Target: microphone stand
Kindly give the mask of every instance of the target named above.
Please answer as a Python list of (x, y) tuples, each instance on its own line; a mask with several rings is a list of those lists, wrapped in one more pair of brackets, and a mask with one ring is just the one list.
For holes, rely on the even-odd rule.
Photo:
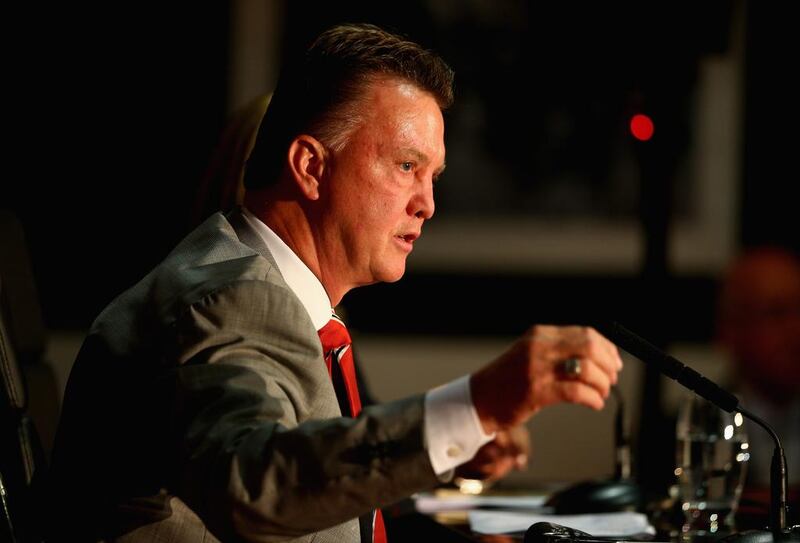
[(775, 446), (771, 464), (770, 484), (771, 490), (769, 526), (767, 530), (751, 530), (730, 535), (719, 541), (729, 543), (763, 543), (800, 542), (800, 526), (787, 528), (786, 523), (788, 476), (785, 455), (777, 433), (762, 419), (740, 406), (737, 398), (697, 372), (618, 323), (614, 322), (607, 325), (598, 325), (597, 329), (621, 348), (648, 364), (655, 366), (661, 373), (674, 380), (729, 413), (737, 411), (766, 430), (773, 439)]
[(617, 406), (615, 417), (615, 468), (614, 479), (618, 481), (631, 479), (631, 454), (629, 438), (624, 428), (624, 400), (617, 386), (612, 386), (611, 390), (616, 402)]
[(614, 475), (611, 479), (582, 481), (556, 492), (545, 502), (545, 506), (553, 508), (555, 514), (578, 514), (623, 511), (642, 508), (642, 493), (638, 485), (630, 478), (631, 468), (629, 439), (624, 429), (624, 401), (617, 387), (613, 385), (611, 389), (616, 401), (616, 407), (614, 437), (615, 447), (615, 466)]

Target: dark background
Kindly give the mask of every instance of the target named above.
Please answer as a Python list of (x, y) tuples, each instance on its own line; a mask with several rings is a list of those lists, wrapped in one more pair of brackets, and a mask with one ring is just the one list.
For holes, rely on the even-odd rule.
[[(52, 327), (85, 328), (111, 298), (146, 273), (189, 229), (197, 184), (225, 121), (229, 15), (226, 3), (178, 8), (52, 8), (23, 11), (8, 18), (6, 86), (9, 90), (6, 159), (0, 204), (17, 212), (26, 230), (47, 323)], [(498, 153), (513, 171), (520, 156), (543, 172), (578, 166), (546, 142), (535, 143), (542, 134), (536, 122), (548, 105), (577, 108), (598, 93), (646, 91), (650, 103), (684, 102), (698, 54), (726, 47), (729, 2), (705, 2), (701, 11), (689, 4), (644, 8), (570, 5), (558, 9), (509, 3), (528, 18), (515, 24), (513, 38), (499, 39), (505, 19), (501, 15), (482, 23), (474, 11), (454, 23), (452, 33), (436, 32), (423, 2), (378, 7), (365, 3), (312, 4), (313, 9), (288, 3), (285, 14), (285, 49), (296, 47), (332, 22), (358, 20), (387, 25), (439, 50), (457, 70), (457, 91), (478, 89), (489, 97), (492, 121), (482, 143), (491, 147), (497, 139), (516, 142)], [(667, 317), (675, 339), (707, 340), (711, 332), (715, 277), (665, 277), (671, 306), (656, 312), (646, 306), (651, 285), (639, 278), (598, 275), (451, 275), (426, 273), (350, 295), (351, 311), (360, 328), (433, 333), (509, 333), (537, 320), (591, 320), (606, 302), (613, 301), (621, 319)], [(739, 240), (746, 245), (774, 242), (800, 248), (794, 200), (788, 194), (798, 180), (796, 157), (798, 115), (797, 34), (789, 8), (747, 3), (745, 140), (740, 159), (742, 166)], [(443, 314), (445, 304), (429, 304), (426, 300), (454, 298), (468, 304), (464, 291), (481, 293), (480, 304), (492, 318), (482, 321), (456, 307), (456, 314)], [(518, 72), (533, 47), (550, 59), (527, 88)], [(618, 73), (580, 73), (600, 54), (627, 58), (612, 65)], [(506, 110), (522, 99), (533, 104), (524, 120)], [(393, 307), (379, 319), (360, 319), (361, 307), (366, 315), (374, 307)], [(669, 158), (687, 139), (676, 136), (660, 154)], [(464, 192), (450, 171), (441, 191)], [(557, 83), (577, 96), (557, 98), (551, 89)], [(635, 198), (622, 206), (621, 212), (636, 212), (641, 202)], [(577, 143), (568, 149), (589, 145), (603, 146), (599, 136), (589, 144)], [(476, 66), (493, 66), (491, 73), (476, 73)], [(490, 59), (480, 65), (478, 54)], [(526, 303), (505, 304), (509, 298)], [(579, 207), (560, 211), (580, 213)]]
[[(480, 142), (511, 174), (522, 203), (514, 209), (492, 206), (487, 210), (460, 196), (457, 174), (449, 170), (443, 181), (453, 203), (450, 213), (591, 214), (599, 198), (611, 212), (641, 217), (648, 242), (641, 272), (621, 276), (604, 273), (525, 274), (409, 273), (401, 282), (352, 292), (346, 303), (353, 326), (364, 332), (446, 334), (516, 334), (534, 322), (588, 322), (613, 316), (661, 343), (673, 340), (706, 341), (712, 339), (716, 276), (671, 276), (666, 262), (664, 237), (673, 216), (688, 211), (681, 191), (691, 189), (673, 178), (676, 162), (691, 140), (686, 127), (687, 104), (699, 55), (726, 51), (731, 2), (669, 3), (643, 8), (640, 3), (598, 4), (567, 3), (558, 8), (521, 2), (475, 3), (464, 15), (452, 18), (447, 31), (434, 24), (427, 2), (354, 2), (285, 3), (284, 51), (300, 46), (330, 23), (368, 20), (398, 30), (441, 53), (457, 71), (457, 96), (475, 92), (485, 97), (489, 125)], [(230, 14), (226, 3), (145, 6), (139, 3), (110, 7), (15, 7), (4, 16), (6, 112), (6, 143), (0, 207), (13, 209), (24, 225), (47, 326), (84, 329), (113, 297), (138, 280), (191, 228), (197, 186), (226, 118)], [(797, 183), (798, 65), (797, 9), (788, 4), (746, 2), (746, 22), (744, 143), (739, 158), (741, 166), (738, 242), (743, 246), (776, 242), (800, 251), (800, 232), (793, 189)], [(608, 167), (603, 162), (616, 136), (603, 123), (638, 106), (651, 108), (670, 121), (659, 126), (663, 138), (645, 153), (653, 172), (634, 197), (607, 198)], [(530, 179), (552, 177), (574, 170), (594, 183), (587, 199), (571, 198), (569, 207), (536, 207), (541, 189)], [(566, 147), (554, 144), (541, 129), (553, 110), (565, 111), (588, 129)], [(532, 84), (526, 71), (533, 58), (538, 59)], [(646, 396), (658, 400), (651, 375)], [(519, 115), (518, 103), (529, 104)], [(538, 175), (524, 177), (530, 167)]]

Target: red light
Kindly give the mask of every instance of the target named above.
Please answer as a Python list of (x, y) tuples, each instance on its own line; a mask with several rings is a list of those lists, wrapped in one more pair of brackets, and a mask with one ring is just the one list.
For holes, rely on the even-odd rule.
[(651, 119), (646, 115), (642, 114), (638, 114), (633, 116), (630, 122), (630, 129), (633, 136), (640, 141), (648, 141), (653, 136), (654, 130), (654, 125)]

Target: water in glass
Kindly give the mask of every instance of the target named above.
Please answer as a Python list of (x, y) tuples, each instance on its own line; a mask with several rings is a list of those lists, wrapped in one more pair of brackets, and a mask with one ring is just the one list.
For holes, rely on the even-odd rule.
[(677, 466), (675, 473), (678, 479), (678, 494), (685, 519), (680, 534), (683, 539), (688, 540), (720, 535), (734, 530), (734, 515), (742, 489), (749, 453), (749, 447), (741, 414), (725, 412), (700, 397), (693, 395), (681, 405), (677, 426)]

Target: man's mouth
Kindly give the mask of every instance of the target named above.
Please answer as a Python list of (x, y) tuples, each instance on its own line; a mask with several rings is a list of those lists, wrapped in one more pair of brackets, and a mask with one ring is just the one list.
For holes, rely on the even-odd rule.
[(410, 252), (413, 247), (413, 242), (419, 237), (419, 233), (412, 232), (412, 233), (403, 234), (399, 234), (394, 237), (399, 240), (400, 245), (402, 246), (404, 250)]
[(418, 234), (415, 234), (411, 233), (409, 234), (395, 236), (409, 243), (413, 243), (418, 237)]

